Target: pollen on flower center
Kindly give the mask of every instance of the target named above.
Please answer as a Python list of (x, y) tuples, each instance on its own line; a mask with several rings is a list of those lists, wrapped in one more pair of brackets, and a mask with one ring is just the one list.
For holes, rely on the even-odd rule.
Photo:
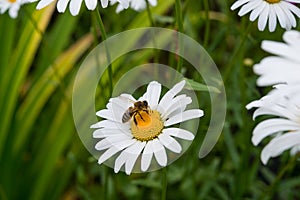
[(11, 3), (14, 3), (18, 0), (7, 0)]
[(134, 138), (141, 141), (148, 141), (153, 139), (157, 137), (161, 133), (164, 126), (164, 124), (162, 120), (159, 112), (155, 110), (151, 110), (147, 113), (148, 112), (141, 112), (135, 116), (136, 124), (135, 123), (133, 119), (131, 122), (131, 131)]
[(276, 3), (278, 3), (282, 0), (264, 0), (267, 2), (271, 4)]

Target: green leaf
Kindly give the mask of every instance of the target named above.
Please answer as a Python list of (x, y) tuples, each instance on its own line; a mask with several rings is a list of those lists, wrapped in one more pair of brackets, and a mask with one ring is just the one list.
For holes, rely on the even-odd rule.
[(220, 93), (220, 90), (215, 87), (211, 86), (208, 86), (195, 81), (191, 79), (185, 78), (186, 82), (187, 80), (187, 85), (184, 87), (189, 90), (201, 91), (205, 91), (217, 93)]
[(32, 127), (36, 120), (43, 107), (48, 100), (51, 95), (55, 90), (60, 85), (62, 80), (66, 75), (74, 66), (79, 58), (85, 53), (92, 43), (93, 39), (92, 35), (88, 34), (72, 46), (65, 52), (60, 55), (56, 60), (53, 65), (50, 65), (47, 70), (43, 73), (32, 87), (26, 98), (21, 106), (18, 111), (16, 118), (17, 122), (16, 123), (17, 132), (23, 132), (15, 140), (14, 152), (19, 152), (22, 148), (23, 144), (29, 139), (28, 136)]

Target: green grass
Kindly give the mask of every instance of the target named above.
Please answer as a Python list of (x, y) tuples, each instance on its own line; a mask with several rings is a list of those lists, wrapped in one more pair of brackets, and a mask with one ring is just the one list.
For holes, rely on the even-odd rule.
[[(73, 17), (69, 13), (59, 14), (54, 5), (36, 12), (34, 5), (29, 4), (22, 7), (16, 20), (12, 19), (6, 14), (0, 16), (0, 95), (0, 199), (105, 199), (160, 199), (162, 194), (163, 170), (148, 173), (127, 175), (122, 172), (115, 174), (112, 169), (103, 165), (99, 166), (94, 158), (90, 155), (81, 142), (75, 128), (72, 113), (72, 91), (76, 73), (85, 57), (102, 39), (98, 25), (91, 11), (87, 11), (83, 5), (79, 16)], [(261, 41), (267, 39), (281, 41), (284, 30), (279, 28), (272, 34), (258, 31), (256, 22), (250, 22), (247, 16), (241, 18), (237, 16), (237, 11), (229, 11), (233, 1), (186, 0), (182, 2), (182, 27), (177, 24), (175, 1), (167, 0), (160, 0), (157, 6), (150, 9), (155, 26), (177, 30), (182, 28), (184, 33), (203, 45), (217, 65), (224, 79), (227, 99), (227, 117), (222, 134), (215, 147), (206, 157), (199, 159), (198, 154), (209, 123), (210, 101), (207, 92), (199, 91), (200, 108), (204, 109), (207, 115), (200, 122), (198, 134), (189, 149), (177, 160), (166, 168), (167, 188), (167, 199), (292, 199), (300, 199), (300, 185), (299, 164), (285, 152), (281, 157), (273, 159), (265, 166), (260, 162), (260, 155), (263, 145), (254, 148), (251, 142), (251, 134), (256, 122), (252, 121), (252, 112), (245, 109), (246, 104), (261, 97), (270, 88), (257, 88), (255, 82), (257, 77), (252, 70), (252, 64), (246, 64), (245, 59), (250, 59), (252, 63), (258, 63), (266, 54), (260, 47)], [(119, 14), (115, 14), (115, 6), (99, 10), (108, 37), (129, 29), (151, 26), (147, 11), (137, 12), (127, 9)], [(178, 68), (175, 56), (162, 51), (143, 50), (130, 53), (127, 58), (121, 57), (113, 63), (113, 84), (116, 84), (120, 77), (133, 66), (156, 61)], [(110, 97), (109, 78), (106, 74), (100, 81), (96, 99), (96, 109), (103, 108)], [(200, 80), (184, 61), (182, 65), (186, 78)]]

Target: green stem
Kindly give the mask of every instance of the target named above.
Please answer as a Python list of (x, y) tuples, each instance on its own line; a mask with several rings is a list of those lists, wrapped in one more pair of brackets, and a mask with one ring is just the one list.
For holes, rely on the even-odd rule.
[(290, 160), (279, 173), (270, 186), (268, 192), (268, 199), (273, 199), (274, 193), (278, 185), (278, 184), (286, 173), (294, 167), (297, 159), (298, 158), (297, 156), (293, 156)]
[(161, 200), (166, 200), (167, 192), (167, 169), (165, 166), (162, 170), (162, 189)]
[[(182, 12), (181, 0), (176, 0), (175, 3), (176, 16), (176, 20), (179, 32), (183, 33), (184, 29), (183, 27)], [(183, 64), (183, 60), (180, 55), (178, 57), (177, 70), (180, 74)], [(179, 44), (178, 46), (180, 54), (181, 54), (183, 49), (182, 44), (183, 44), (182, 39), (183, 38), (179, 37)]]
[(108, 67), (109, 83), (109, 87), (110, 95), (112, 95), (113, 87), (113, 75), (111, 61), (110, 55), (108, 49), (108, 47), (106, 41), (107, 37), (105, 29), (101, 16), (99, 12), (99, 10), (97, 7), (96, 12), (96, 19), (98, 23), (103, 40), (105, 46), (107, 62), (109, 64)]
[(230, 74), (234, 65), (233, 64), (240, 51), (244, 45), (244, 44), (249, 33), (250, 32), (252, 23), (250, 23), (244, 32), (244, 34), (243, 34), (241, 39), (238, 45), (236, 45), (236, 48), (235, 48), (233, 53), (228, 63), (225, 68), (225, 72), (223, 78), (224, 85), (227, 81), (228, 77)]
[(209, 39), (210, 31), (210, 26), (209, 11), (209, 5), (208, 0), (204, 0), (203, 3), (204, 3), (205, 15), (205, 21), (206, 19), (205, 26), (204, 42), (203, 46), (206, 47), (207, 47)]
[[(154, 63), (158, 63), (159, 61), (159, 53), (157, 48), (156, 48), (157, 46), (155, 38), (155, 34), (153, 30), (151, 31), (152, 36), (153, 40), (152, 38), (154, 49), (153, 48), (154, 52)], [(155, 27), (156, 25), (154, 20), (153, 19), (152, 13), (150, 9), (150, 5), (148, 1), (148, 0), (146, 2), (147, 8), (147, 12), (148, 18), (152, 27)], [(158, 77), (158, 72), (155, 72), (155, 76)]]
[(148, 0), (146, 0), (146, 6), (148, 18), (152, 27), (155, 27), (155, 23), (153, 19), (152, 12), (151, 14), (150, 6)]
[(108, 198), (108, 168), (105, 166), (103, 166), (102, 180), (103, 184), (103, 200), (107, 200)]

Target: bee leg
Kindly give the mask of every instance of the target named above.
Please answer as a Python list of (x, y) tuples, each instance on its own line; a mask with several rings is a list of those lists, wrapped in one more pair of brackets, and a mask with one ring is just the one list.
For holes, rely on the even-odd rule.
[(137, 127), (137, 121), (135, 117), (134, 118), (134, 122)]
[(145, 121), (140, 113), (138, 112), (139, 115), (143, 121)]

